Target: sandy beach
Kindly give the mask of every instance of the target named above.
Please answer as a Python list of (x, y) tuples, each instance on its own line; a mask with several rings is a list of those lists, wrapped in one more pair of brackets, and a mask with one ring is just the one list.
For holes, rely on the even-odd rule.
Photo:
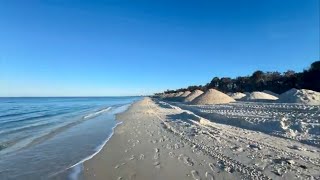
[(114, 134), (109, 141), (99, 153), (91, 159), (85, 162), (83, 172), (85, 179), (199, 179), (314, 179), (319, 178), (320, 167), (319, 148), (307, 145), (294, 140), (274, 136), (254, 131), (217, 123), (199, 116), (188, 110), (184, 110), (166, 102), (149, 98), (145, 98), (134, 104), (125, 112), (117, 116), (118, 121), (124, 122), (116, 128)]

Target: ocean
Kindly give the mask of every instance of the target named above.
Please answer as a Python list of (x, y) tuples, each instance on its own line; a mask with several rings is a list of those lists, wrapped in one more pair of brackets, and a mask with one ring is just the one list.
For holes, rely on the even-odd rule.
[(115, 114), (125, 111), (133, 102), (140, 99), (140, 97), (45, 97), (33, 98), (0, 98), (0, 180), (13, 179), (30, 179), (34, 180), (39, 179), (81, 179), (82, 162), (89, 159), (101, 149), (113, 133), (113, 128), (120, 123), (115, 120)]

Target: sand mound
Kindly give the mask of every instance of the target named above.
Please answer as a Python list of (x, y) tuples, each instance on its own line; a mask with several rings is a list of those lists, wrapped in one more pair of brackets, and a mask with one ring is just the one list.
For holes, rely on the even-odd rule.
[(184, 100), (184, 102), (190, 102), (202, 94), (203, 94), (203, 91), (199, 90), (196, 90), (194, 91), (187, 96)]
[(278, 102), (285, 103), (301, 103), (309, 105), (320, 105), (320, 93), (315, 91), (304, 89), (299, 90), (294, 88), (280, 95)]
[(179, 97), (186, 97), (190, 94), (192, 93), (190, 91), (186, 91)]
[(258, 91), (254, 92), (253, 92), (241, 99), (241, 100), (250, 101), (270, 101), (277, 100), (278, 98), (272, 95), (262, 92), (256, 92)]
[(168, 93), (170, 94), (166, 94), (165, 97), (165, 98), (169, 98), (174, 97), (175, 93)]
[(235, 92), (237, 93), (230, 93), (229, 96), (234, 99), (240, 99), (245, 97), (246, 95), (246, 94), (239, 92)]
[(185, 92), (178, 92), (172, 97), (179, 97)]
[(280, 97), (278, 96), (280, 95), (271, 91), (266, 90), (262, 91), (262, 92), (272, 95), (276, 97)]
[(235, 102), (235, 100), (229, 96), (221, 92), (214, 89), (210, 89), (198, 97), (193, 100), (192, 103), (193, 104), (199, 105), (214, 104), (222, 104), (226, 103)]

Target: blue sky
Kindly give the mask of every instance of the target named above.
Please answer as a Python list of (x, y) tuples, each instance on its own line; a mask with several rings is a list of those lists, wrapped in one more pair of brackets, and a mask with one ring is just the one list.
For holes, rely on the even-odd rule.
[(182, 0), (141, 1), (121, 0), (92, 0), (88, 1), (72, 0), (31, 0), (27, 1), (15, 0), (0, 0), (0, 96), (92, 96), (115, 95), (133, 95), (150, 93), (164, 90), (208, 83), (214, 76), (228, 76), (233, 77), (250, 74), (257, 69), (267, 71), (284, 71), (290, 69), (298, 71), (308, 67), (310, 63), (319, 59), (319, 0), (223, 0), (210, 0), (206, 1)]

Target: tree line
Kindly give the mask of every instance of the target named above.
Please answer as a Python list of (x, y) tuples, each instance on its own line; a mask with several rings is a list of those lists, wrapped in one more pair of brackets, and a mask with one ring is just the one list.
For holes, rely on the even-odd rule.
[(320, 92), (320, 61), (316, 61), (311, 64), (309, 68), (304, 70), (301, 72), (296, 72), (291, 70), (281, 73), (277, 71), (269, 72), (265, 72), (258, 70), (254, 72), (251, 76), (240, 76), (235, 78), (225, 77), (214, 77), (211, 82), (204, 85), (196, 85), (190, 86), (186, 88), (182, 88), (174, 90), (167, 90), (163, 93), (174, 93), (187, 90), (192, 91), (198, 89), (204, 91), (213, 88), (226, 93), (229, 92), (247, 92), (268, 90), (276, 93), (280, 94), (288, 90), (293, 88), (300, 89), (307, 89), (316, 91)]

